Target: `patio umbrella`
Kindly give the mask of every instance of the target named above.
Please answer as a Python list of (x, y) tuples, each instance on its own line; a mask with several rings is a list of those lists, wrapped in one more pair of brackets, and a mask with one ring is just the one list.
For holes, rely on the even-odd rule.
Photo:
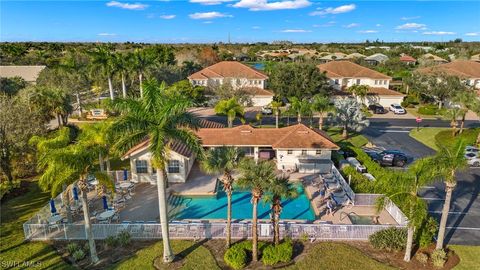
[(73, 197), (75, 201), (78, 201), (79, 199), (78, 195), (78, 191), (77, 187), (73, 187)]
[(103, 207), (105, 211), (106, 210), (108, 209), (108, 205), (106, 196), (102, 196)]
[(125, 168), (123, 171), (123, 180), (126, 181), (127, 181), (128, 177), (128, 172)]
[(51, 199), (50, 201), (50, 205), (51, 213), (54, 214), (58, 211), (57, 210), (55, 206), (55, 202), (54, 199)]

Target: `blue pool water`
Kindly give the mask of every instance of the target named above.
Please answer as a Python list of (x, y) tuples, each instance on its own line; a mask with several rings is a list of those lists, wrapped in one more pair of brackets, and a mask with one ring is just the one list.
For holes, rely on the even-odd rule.
[[(226, 194), (222, 191), (218, 191), (217, 196), (205, 197), (193, 197), (169, 198), (169, 204), (173, 207), (179, 209), (177, 214), (175, 215), (175, 219), (226, 219), (227, 211), (227, 201)], [(281, 219), (290, 219), (311, 220), (315, 220), (315, 215), (310, 206), (310, 202), (304, 192), (303, 185), (296, 185), (299, 195), (296, 199), (282, 200), (283, 209), (281, 213)], [(251, 193), (247, 191), (235, 191), (232, 195), (232, 219), (252, 219), (252, 214)], [(260, 201), (258, 205), (258, 219), (270, 219), (270, 204)]]
[(264, 70), (265, 66), (265, 64), (261, 62), (255, 62), (257, 63), (253, 63), (252, 65), (255, 69), (260, 70)]

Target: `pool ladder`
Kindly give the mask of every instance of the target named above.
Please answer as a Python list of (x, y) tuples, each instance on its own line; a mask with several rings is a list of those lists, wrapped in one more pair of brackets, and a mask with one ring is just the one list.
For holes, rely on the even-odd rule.
[(358, 216), (356, 217), (360, 216), (354, 212), (347, 213), (347, 212), (342, 211), (340, 214), (340, 221), (341, 221), (347, 217), (352, 214)]

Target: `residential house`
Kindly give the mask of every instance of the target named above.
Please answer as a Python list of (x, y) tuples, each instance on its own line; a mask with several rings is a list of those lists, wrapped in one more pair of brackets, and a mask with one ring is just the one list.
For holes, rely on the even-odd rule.
[(434, 65), (448, 63), (448, 60), (442, 58), (438, 56), (434, 55), (430, 53), (428, 53), (424, 55), (419, 59), (419, 63), (423, 65)]
[(358, 59), (365, 58), (366, 56), (362, 54), (358, 53), (352, 53), (348, 55), (344, 58), (349, 59)]
[(349, 61), (335, 61), (318, 65), (320, 71), (324, 72), (329, 79), (330, 84), (337, 92), (336, 98), (342, 98), (348, 95), (347, 89), (354, 85), (364, 85), (369, 86), (369, 91), (366, 101), (365, 99), (366, 105), (375, 104), (379, 104), (385, 107), (389, 107), (393, 103), (401, 103), (405, 95), (389, 89), (389, 85), (392, 78), (384, 74), (362, 66)]
[(417, 61), (416, 59), (408, 55), (405, 54), (401, 56), (399, 60), (404, 63), (408, 65), (415, 65)]
[(35, 84), (38, 77), (40, 73), (46, 66), (39, 65), (41, 66), (0, 66), (0, 77), (6, 78), (19, 77), (23, 78), (26, 82), (30, 83)]
[(326, 63), (332, 61), (336, 61), (345, 59), (347, 56), (346, 54), (339, 52), (335, 52), (337, 53), (333, 53), (325, 55), (317, 59), (321, 62), (324, 63)]
[[(340, 148), (321, 130), (312, 129), (302, 124), (297, 124), (281, 128), (255, 128), (249, 125), (243, 125), (231, 128), (215, 127), (201, 128), (195, 132), (205, 149), (224, 146), (238, 147), (244, 151), (245, 155), (257, 160), (262, 159), (268, 159), (276, 161), (277, 169), (285, 171), (307, 173), (328, 172), (332, 165), (331, 152)], [(166, 169), (168, 181), (173, 183), (186, 182), (196, 161), (195, 156), (186, 146), (180, 143), (171, 143)], [(151, 154), (148, 148), (150, 142), (146, 140), (131, 149), (124, 155), (122, 159), (130, 159), (132, 178), (142, 182), (155, 182), (156, 174), (151, 162)]]
[(375, 65), (381, 64), (388, 60), (389, 59), (388, 56), (385, 55), (380, 53), (376, 53), (376, 54), (371, 55), (364, 58), (364, 60), (370, 64)]
[(269, 104), (273, 99), (273, 92), (265, 89), (266, 83), (268, 76), (263, 73), (262, 72), (251, 67), (236, 61), (223, 61), (205, 68), (187, 77), (193, 85), (207, 86), (206, 87), (210, 86), (221, 85), (225, 83), (231, 84), (234, 89), (242, 89), (252, 94), (253, 106), (263, 106)]
[(471, 61), (467, 60), (458, 60), (452, 62), (419, 69), (416, 71), (422, 74), (433, 74), (444, 73), (452, 76), (456, 76), (465, 81), (466, 84), (475, 88), (476, 89), (480, 89), (480, 62)]

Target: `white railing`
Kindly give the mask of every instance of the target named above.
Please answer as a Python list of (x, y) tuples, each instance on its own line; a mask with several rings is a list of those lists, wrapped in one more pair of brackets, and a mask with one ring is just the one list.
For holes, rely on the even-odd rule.
[(360, 193), (356, 193), (355, 196), (355, 205), (360, 206), (368, 206), (375, 205), (377, 200), (383, 195), (379, 194), (374, 194)]
[[(280, 237), (290, 237), (296, 239), (306, 237), (310, 239), (323, 240), (367, 240), (370, 235), (380, 230), (391, 227), (391, 225), (347, 225), (313, 224), (284, 223), (280, 224)], [(26, 239), (31, 240), (86, 240), (85, 225), (77, 224), (61, 224), (57, 225), (39, 224), (24, 224), (24, 231)], [(92, 230), (94, 239), (104, 239), (124, 231), (128, 232), (132, 239), (161, 239), (161, 224), (92, 224)], [(208, 239), (225, 238), (226, 234), (225, 229), (226, 223), (171, 223), (169, 226), (169, 234), (172, 239)], [(232, 238), (237, 239), (243, 239), (250, 238), (252, 234), (252, 223), (232, 223)], [(259, 238), (271, 238), (273, 235), (273, 229), (271, 223), (260, 223), (258, 226)]]
[(345, 180), (341, 174), (335, 166), (336, 165), (332, 165), (332, 172), (336, 179), (338, 179), (339, 183), (343, 186), (342, 187), (351, 200), (351, 201), (355, 203), (356, 197), (355, 199), (355, 194), (354, 192)]
[(408, 221), (407, 217), (404, 214), (398, 207), (396, 204), (387, 199), (388, 201), (385, 205), (385, 209), (394, 219), (399, 225), (407, 225)]

